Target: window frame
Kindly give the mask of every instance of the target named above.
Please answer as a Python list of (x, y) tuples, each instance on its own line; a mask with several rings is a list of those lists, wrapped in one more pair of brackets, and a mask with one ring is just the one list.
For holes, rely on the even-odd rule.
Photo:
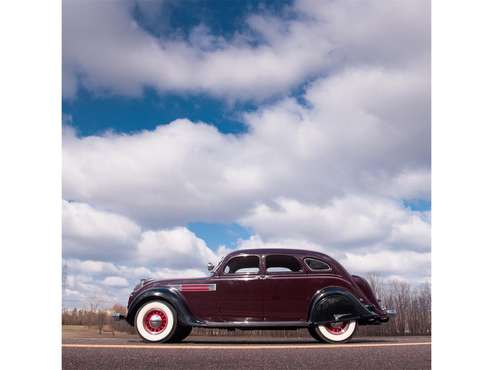
[[(288, 254), (265, 254), (263, 258), (264, 262), (263, 264), (265, 274), (268, 275), (272, 275), (291, 274), (302, 274), (306, 273), (304, 266), (304, 265), (297, 256), (292, 255)], [(270, 256), (287, 256), (295, 259), (298, 263), (300, 267), (300, 271), (276, 271), (272, 272), (267, 270), (267, 258)]]
[[(333, 272), (334, 270), (331, 265), (327, 262), (315, 257), (307, 257), (303, 258), (303, 260), (304, 263), (310, 272)], [(328, 266), (328, 269), (315, 269), (311, 268), (307, 261), (308, 260), (312, 260), (324, 263), (325, 264)]]
[[(223, 261), (224, 263), (222, 267), (221, 268), (221, 274), (222, 276), (231, 277), (237, 276), (254, 275), (258, 275), (262, 274), (262, 259), (260, 255), (254, 254), (241, 254), (230, 257), (227, 261)], [(233, 259), (238, 258), (244, 258), (247, 257), (257, 257), (258, 261), (258, 271), (256, 272), (251, 272), (231, 273), (226, 273), (225, 270), (228, 265)]]

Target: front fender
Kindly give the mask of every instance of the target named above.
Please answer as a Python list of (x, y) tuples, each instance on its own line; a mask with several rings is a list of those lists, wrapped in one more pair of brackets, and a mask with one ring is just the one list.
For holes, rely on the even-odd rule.
[(378, 317), (376, 314), (370, 311), (350, 292), (342, 288), (334, 287), (327, 287), (314, 294), (310, 310), (309, 323), (312, 325), (317, 325), (344, 320), (361, 320), (370, 321)]
[(155, 287), (144, 291), (134, 298), (129, 306), (126, 319), (129, 324), (133, 326), (136, 314), (141, 305), (152, 300), (163, 300), (172, 305), (175, 309), (177, 314), (177, 318), (180, 323), (188, 326), (192, 326), (199, 321), (193, 316), (180, 292), (176, 288), (170, 287)]

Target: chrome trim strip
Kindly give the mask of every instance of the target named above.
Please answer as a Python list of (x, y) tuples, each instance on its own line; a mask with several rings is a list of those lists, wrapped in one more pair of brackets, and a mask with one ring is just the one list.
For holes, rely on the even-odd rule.
[(216, 291), (216, 284), (170, 284), (172, 285), (168, 285), (168, 287), (176, 289), (179, 291), (192, 292), (199, 292)]

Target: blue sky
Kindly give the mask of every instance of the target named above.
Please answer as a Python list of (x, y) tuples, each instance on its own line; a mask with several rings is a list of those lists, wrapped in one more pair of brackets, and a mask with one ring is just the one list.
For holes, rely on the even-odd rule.
[(210, 29), (213, 34), (219, 34), (225, 38), (231, 38), (234, 33), (245, 28), (244, 20), (249, 14), (261, 11), (264, 13), (277, 13), (283, 11), (287, 5), (291, 5), (293, 1), (287, 0), (271, 0), (267, 1), (251, 0), (221, 0), (212, 2), (207, 0), (198, 0), (176, 1), (164, 2), (152, 1), (153, 5), (148, 12), (137, 4), (133, 9), (133, 18), (148, 32), (156, 36), (168, 36), (170, 33), (176, 37), (186, 37), (191, 30), (195, 27), (202, 24), (206, 25)]
[(234, 249), (254, 247), (291, 247), (321, 250), (339, 259), (349, 269), (358, 274), (379, 273), (383, 278), (420, 282), (429, 279), (430, 243), (430, 67), (429, 4), (425, 1), (410, 1), (397, 5), (391, 1), (335, 1), (327, 3), (310, 0), (280, 1), (160, 1), (88, 2), (74, 0), (63, 3), (63, 257), (69, 276), (63, 299), (81, 305), (97, 297), (106, 301), (123, 300), (129, 287), (144, 274), (156, 277), (197, 276), (205, 273), (205, 264)]
[(236, 244), (238, 240), (251, 238), (252, 234), (250, 230), (235, 223), (229, 224), (219, 224), (197, 223), (192, 223), (186, 226), (199, 237), (205, 240), (211, 248), (216, 249), (222, 245), (233, 247)]
[[(148, 90), (138, 99), (125, 97), (113, 96), (104, 97), (95, 95), (83, 90), (78, 93), (77, 99), (65, 99), (62, 105), (63, 113), (70, 118), (72, 124), (81, 136), (97, 135), (109, 130), (121, 133), (130, 133), (142, 130), (151, 130), (159, 125), (168, 123), (180, 118), (188, 118), (193, 121), (201, 121), (216, 126), (221, 132), (238, 134), (246, 131), (246, 127), (239, 118), (237, 109), (229, 106), (220, 100), (204, 96), (184, 96), (167, 94), (162, 96), (152, 90)], [(246, 104), (239, 109), (249, 109)]]

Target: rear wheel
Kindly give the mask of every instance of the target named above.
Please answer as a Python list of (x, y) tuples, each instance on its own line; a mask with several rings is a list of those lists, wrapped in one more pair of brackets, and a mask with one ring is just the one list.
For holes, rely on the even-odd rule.
[(192, 327), (188, 326), (180, 325), (178, 325), (173, 335), (169, 340), (169, 342), (179, 342), (188, 337), (192, 330)]
[(173, 307), (166, 302), (157, 300), (145, 303), (138, 311), (135, 318), (135, 326), (139, 335), (146, 341), (151, 342), (166, 342), (173, 336), (176, 328), (176, 313)]
[(324, 342), (333, 343), (341, 343), (349, 341), (354, 334), (357, 327), (357, 323), (354, 319), (350, 321), (339, 322), (323, 325), (319, 325), (314, 328), (316, 332)]

